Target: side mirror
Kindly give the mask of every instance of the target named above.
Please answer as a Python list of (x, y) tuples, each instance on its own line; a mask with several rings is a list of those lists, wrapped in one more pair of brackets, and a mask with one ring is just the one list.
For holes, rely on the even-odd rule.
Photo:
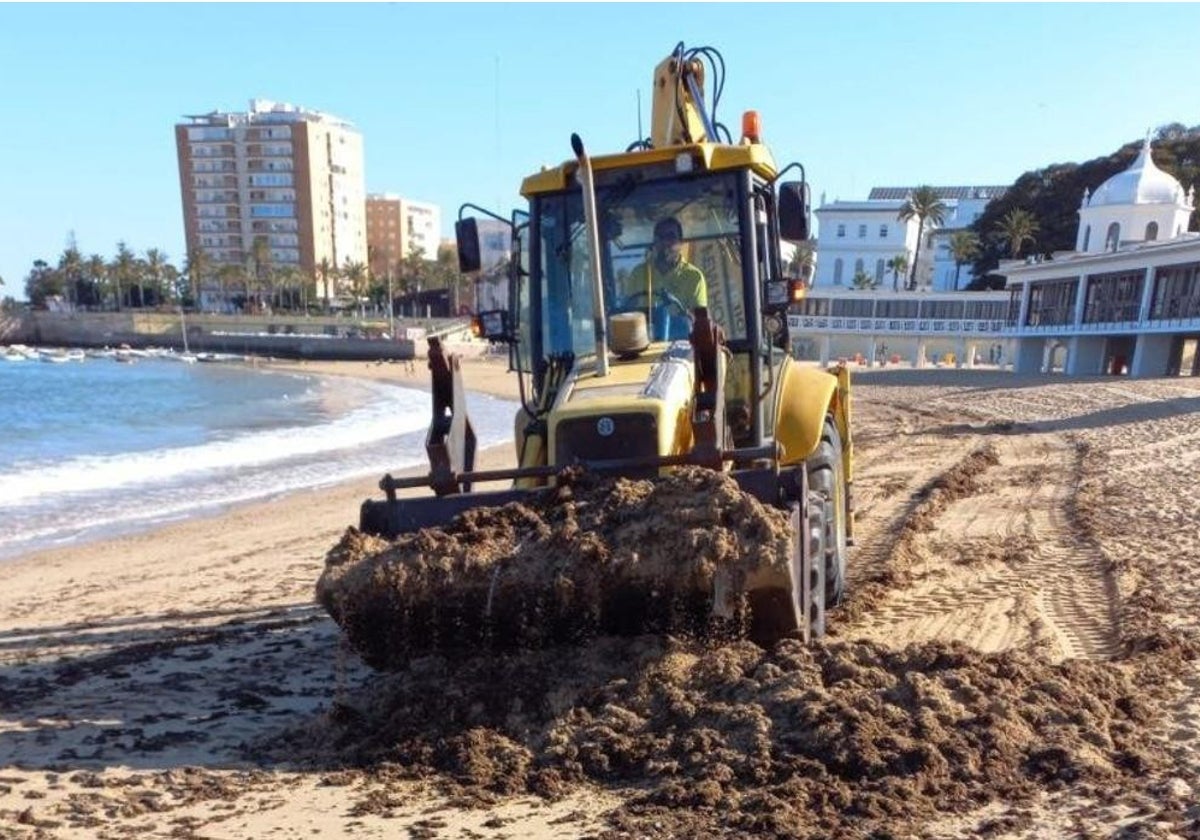
[(803, 281), (795, 279), (785, 278), (779, 280), (771, 281), (766, 284), (763, 309), (765, 315), (775, 315), (786, 313), (791, 304), (804, 300), (807, 288)]
[(478, 227), (476, 219), (468, 217), (460, 219), (455, 223), (455, 232), (459, 267), (459, 271), (464, 274), (476, 272), (481, 269), (481, 251)]
[(809, 186), (804, 180), (800, 182), (786, 182), (780, 185), (778, 208), (780, 239), (791, 242), (800, 242), (808, 239), (810, 230), (810, 214), (811, 202)]
[(484, 338), (490, 342), (499, 342), (506, 343), (512, 341), (512, 336), (509, 323), (509, 313), (505, 310), (492, 310), (478, 313), (472, 320), (472, 331), (476, 337)]

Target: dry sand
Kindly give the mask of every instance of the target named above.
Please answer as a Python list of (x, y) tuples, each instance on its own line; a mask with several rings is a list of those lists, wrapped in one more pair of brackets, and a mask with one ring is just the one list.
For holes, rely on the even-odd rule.
[[(829, 642), (815, 648), (697, 650), (673, 639), (617, 644), (586, 656), (425, 665), (383, 678), (358, 664), (312, 596), (326, 553), (356, 519), (359, 500), (379, 494), (371, 480), (298, 495), (146, 534), (41, 554), (0, 565), (0, 837), (304, 837), (864, 836), (869, 829), (899, 837), (1200, 837), (1200, 672), (1195, 663), (1200, 581), (1200, 522), (1194, 489), (1200, 450), (1200, 381), (1031, 378), (981, 371), (867, 371), (857, 377), (855, 414), (858, 520), (847, 607), (833, 614)], [(425, 381), (395, 365), (309, 363), (310, 372)], [(512, 396), (502, 363), (479, 360), (466, 366), (469, 387)], [(495, 467), (512, 461), (510, 452), (491, 450), (481, 460)]]

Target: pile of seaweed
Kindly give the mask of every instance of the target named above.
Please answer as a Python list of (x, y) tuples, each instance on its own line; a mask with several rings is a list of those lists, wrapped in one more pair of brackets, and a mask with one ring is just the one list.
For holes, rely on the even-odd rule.
[(692, 467), (655, 480), (612, 479), (583, 474), (520, 503), (470, 510), (442, 528), (427, 529), (388, 541), (350, 529), (330, 553), (317, 587), (317, 599), (342, 628), (353, 648), (372, 666), (384, 670), (402, 667), (410, 658), (441, 651), (517, 650), (580, 642), (603, 635), (740, 633), (747, 618), (735, 608), (728, 623), (715, 618), (711, 608), (717, 575), (732, 581), (774, 570), (785, 580), (793, 542), (787, 514), (744, 493), (730, 476)]
[(325, 769), (363, 768), (375, 779), (390, 777), (439, 781), (462, 800), (486, 804), (505, 796), (534, 793), (553, 798), (587, 783), (627, 791), (627, 804), (608, 817), (612, 824), (652, 836), (749, 835), (802, 837), (863, 836), (1002, 801), (1013, 806), (1070, 785), (1104, 803), (1133, 796), (1165, 797), (1164, 789), (1145, 792), (1172, 765), (1164, 746), (1144, 737), (1166, 690), (1169, 657), (1145, 659), (1135, 667), (1075, 660), (1055, 665), (1028, 651), (987, 655), (956, 644), (928, 644), (895, 651), (868, 642), (804, 645), (790, 639), (767, 651), (745, 640), (719, 646), (658, 636), (602, 639), (588, 645), (465, 658), (434, 657), (413, 660), (404, 671), (380, 676), (364, 693), (337, 706), (333, 713), (273, 745), (289, 759)]

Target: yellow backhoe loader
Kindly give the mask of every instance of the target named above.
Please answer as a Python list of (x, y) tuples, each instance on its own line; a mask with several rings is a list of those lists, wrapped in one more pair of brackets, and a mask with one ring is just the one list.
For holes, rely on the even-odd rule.
[[(578, 135), (571, 136), (573, 158), (525, 178), (521, 190), (529, 206), (506, 220), (474, 205), (463, 205), (456, 229), (461, 270), (480, 273), (477, 298), (487, 305), (475, 316), (479, 334), (508, 349), (510, 368), (520, 378), (522, 406), (516, 418), (517, 469), (475, 471), (475, 437), (466, 413), (460, 365), (434, 340), (429, 345), (434, 414), (427, 441), (431, 472), (406, 481), (385, 476), (380, 485), (387, 498), (363, 503), (359, 530), (388, 538), (446, 524), (461, 513), (529, 498), (556, 483), (566, 468), (627, 477), (654, 478), (689, 465), (726, 473), (743, 491), (791, 518), (793, 552), (787, 563), (734, 582), (717, 577), (703, 595), (718, 614), (728, 608), (730, 585), (740, 588), (752, 611), (751, 636), (765, 644), (788, 634), (813, 639), (825, 632), (826, 610), (845, 597), (847, 549), (852, 540), (850, 380), (845, 368), (826, 370), (799, 364), (790, 355), (787, 308), (805, 293), (802, 280), (785, 276), (780, 242), (808, 239), (810, 192), (799, 163), (779, 169), (762, 140), (757, 113), (745, 112), (737, 143), (716, 117), (724, 64), (712, 48), (686, 49), (682, 43), (655, 68), (651, 134), (620, 153), (590, 157)], [(510, 244), (498, 261), (484, 236), (499, 226)], [(511, 479), (511, 489), (473, 493), (472, 484)], [(416, 485), (432, 488), (434, 495), (401, 499), (395, 491)], [(706, 66), (716, 92), (710, 109), (704, 98)], [(781, 174), (797, 170), (799, 180), (781, 182)]]

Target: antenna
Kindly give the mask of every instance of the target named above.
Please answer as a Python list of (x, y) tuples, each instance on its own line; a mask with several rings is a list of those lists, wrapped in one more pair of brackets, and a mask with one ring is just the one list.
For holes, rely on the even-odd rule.
[[(494, 54), (494, 101), (495, 161), (496, 172), (502, 171), (501, 164), (502, 157), (501, 136), (500, 93), (500, 54)], [(497, 195), (495, 206), (498, 207), (502, 206), (500, 197)]]
[(637, 138), (640, 143), (644, 138), (642, 130), (642, 116), (641, 107), (640, 88), (636, 89), (637, 97), (637, 123), (638, 121)]

